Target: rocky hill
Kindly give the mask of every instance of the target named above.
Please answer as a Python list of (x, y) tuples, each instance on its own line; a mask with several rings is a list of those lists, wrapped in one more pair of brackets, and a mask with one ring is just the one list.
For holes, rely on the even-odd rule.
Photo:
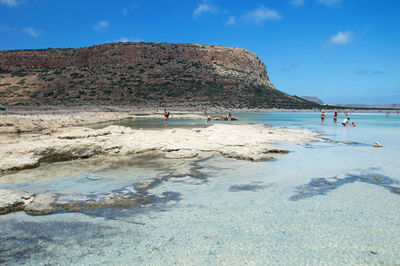
[(317, 97), (313, 96), (299, 96), (302, 98), (309, 101), (317, 103), (321, 105), (323, 105), (324, 104), (322, 100)]
[(255, 54), (244, 49), (228, 47), (190, 44), (148, 43), (110, 43), (89, 47), (74, 49), (53, 49), (0, 51), (0, 105), (73, 105), (92, 104), (133, 105), (140, 106), (151, 105), (155, 106), (205, 104), (214, 106), (243, 108), (247, 107), (280, 108), (311, 108), (319, 105), (297, 97), (286, 94), (274, 88), (269, 79), (265, 65)]

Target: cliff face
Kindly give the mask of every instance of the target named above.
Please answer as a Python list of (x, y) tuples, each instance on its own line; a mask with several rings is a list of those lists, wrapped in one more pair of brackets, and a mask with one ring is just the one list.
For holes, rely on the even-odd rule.
[(158, 105), (173, 104), (206, 103), (218, 106), (233, 107), (305, 107), (309, 102), (283, 93), (275, 89), (270, 82), (265, 65), (256, 55), (244, 49), (227, 47), (189, 44), (147, 43), (112, 43), (77, 49), (60, 49), (0, 51), (0, 104), (103, 104), (132, 104), (136, 105), (153, 104)]

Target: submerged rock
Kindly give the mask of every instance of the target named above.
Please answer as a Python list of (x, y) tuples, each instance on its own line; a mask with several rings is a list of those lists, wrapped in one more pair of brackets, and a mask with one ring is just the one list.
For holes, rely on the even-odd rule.
[(24, 191), (16, 190), (12, 190), (0, 189), (0, 215), (24, 210), (26, 213), (31, 214), (39, 215), (46, 214), (56, 211), (55, 202), (58, 196), (55, 194), (41, 194), (35, 195)]
[(34, 197), (34, 199), (25, 206), (24, 211), (29, 214), (35, 215), (39, 215), (48, 214), (55, 211), (56, 210), (55, 203), (56, 200), (58, 196), (55, 194), (50, 193), (46, 194), (39, 194)]

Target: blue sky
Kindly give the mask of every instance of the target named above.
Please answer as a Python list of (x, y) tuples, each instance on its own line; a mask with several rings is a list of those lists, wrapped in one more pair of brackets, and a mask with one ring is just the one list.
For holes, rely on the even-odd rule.
[(268, 1), (188, 0), (165, 1), (157, 0), (110, 1), (102, 0), (0, 0), (0, 50), (43, 48), (83, 47), (107, 42), (128, 41), (194, 43), (241, 47), (256, 53), (266, 65), (271, 80), (277, 89), (293, 95), (318, 97), (326, 103), (362, 103), (369, 104), (400, 103), (400, 0), (272, 0)]

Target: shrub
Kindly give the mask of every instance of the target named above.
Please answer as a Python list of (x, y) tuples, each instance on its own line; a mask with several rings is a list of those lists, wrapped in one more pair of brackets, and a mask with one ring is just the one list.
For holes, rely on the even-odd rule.
[(3, 73), (6, 74), (11, 72), (11, 71), (4, 69), (0, 67), (0, 73), (3, 74)]
[(22, 70), (21, 69), (19, 70), (13, 71), (11, 74), (12, 77), (18, 76), (16, 77), (22, 77), (26, 76), (26, 73)]

